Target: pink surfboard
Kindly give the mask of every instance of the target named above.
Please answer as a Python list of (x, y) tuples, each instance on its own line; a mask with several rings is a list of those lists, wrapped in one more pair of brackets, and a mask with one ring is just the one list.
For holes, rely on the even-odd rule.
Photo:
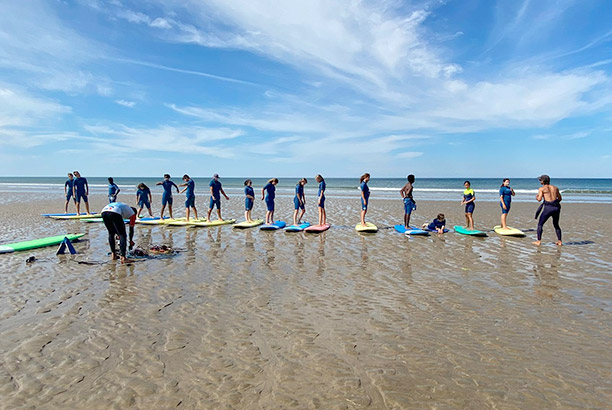
[(329, 229), (331, 225), (327, 223), (328, 224), (318, 225), (314, 225), (304, 229), (304, 232), (311, 233), (320, 233), (325, 231)]

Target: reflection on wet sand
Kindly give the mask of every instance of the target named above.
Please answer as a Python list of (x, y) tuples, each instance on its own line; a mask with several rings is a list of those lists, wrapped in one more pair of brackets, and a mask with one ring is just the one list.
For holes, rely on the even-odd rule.
[[(0, 394), (4, 408), (361, 408), (607, 408), (610, 401), (610, 288), (611, 246), (606, 233), (611, 227), (603, 217), (610, 209), (597, 206), (572, 204), (564, 205), (562, 225), (570, 247), (556, 248), (552, 232), (546, 232), (541, 248), (531, 246), (532, 238), (504, 238), (492, 233), (485, 239), (452, 234), (408, 238), (386, 228), (373, 235), (359, 235), (353, 228), (358, 216), (358, 200), (328, 197), (327, 201), (331, 229), (319, 235), (234, 229), (229, 226), (206, 228), (136, 227), (137, 245), (164, 244), (183, 251), (168, 259), (145, 259), (126, 266), (109, 260), (105, 229), (102, 225), (42, 220), (37, 216), (53, 204), (33, 201), (26, 205), (0, 208), (0, 218), (7, 223), (0, 240), (17, 235), (47, 236), (58, 231), (86, 230), (88, 240), (76, 244), (79, 255), (56, 257), (52, 248), (33, 252), (38, 261), (25, 265), (26, 254), (0, 255)], [(445, 213), (449, 222), (464, 222), (456, 203), (420, 203), (413, 217), (414, 225), (429, 221), (433, 210)], [(401, 202), (374, 200), (370, 219), (384, 228), (402, 219)], [(533, 205), (513, 203), (512, 225), (532, 229)], [(499, 207), (478, 206), (476, 219), (483, 229), (499, 222)], [(243, 214), (236, 200), (224, 210), (228, 217)], [(278, 216), (291, 216), (292, 204), (279, 201)], [(586, 236), (584, 226), (598, 227)], [(106, 198), (91, 198), (101, 206)]]

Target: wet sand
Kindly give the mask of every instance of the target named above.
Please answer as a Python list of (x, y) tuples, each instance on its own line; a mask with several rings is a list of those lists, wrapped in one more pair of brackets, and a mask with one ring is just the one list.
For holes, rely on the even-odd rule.
[[(563, 204), (561, 224), (567, 246), (557, 247), (551, 223), (546, 224), (542, 247), (533, 247), (536, 204), (513, 203), (509, 224), (527, 231), (527, 238), (504, 238), (491, 232), (486, 239), (453, 234), (408, 238), (388, 228), (402, 220), (402, 201), (372, 200), (367, 219), (382, 228), (376, 235), (361, 235), (353, 229), (359, 218), (359, 199), (327, 198), (328, 219), (333, 228), (320, 235), (252, 230), (237, 231), (228, 226), (200, 228), (136, 226), (136, 242), (141, 245), (166, 244), (182, 250), (178, 256), (123, 265), (109, 261), (104, 225), (42, 218), (41, 213), (62, 211), (62, 204), (26, 193), (2, 198), (0, 243), (65, 233), (86, 232), (86, 240), (75, 244), (79, 255), (55, 256), (55, 247), (0, 256), (0, 408), (249, 408), (398, 409), (505, 408), (608, 408), (612, 400), (611, 291), (612, 259), (610, 205)], [(419, 224), (432, 220), (439, 211), (445, 213), (450, 225), (464, 223), (462, 208), (458, 202), (419, 202), (413, 221)], [(499, 207), (494, 203), (478, 203), (475, 214), (477, 228), (491, 228), (499, 223)], [(224, 216), (243, 220), (242, 199), (234, 197), (224, 204)], [(292, 199), (279, 198), (277, 219), (291, 220)], [(105, 197), (92, 197), (93, 210), (101, 210)], [(315, 208), (309, 204), (306, 220), (315, 221)], [(253, 217), (263, 217), (263, 205), (259, 200)], [(205, 216), (204, 197), (198, 197), (199, 211)], [(25, 259), (33, 254), (39, 260), (27, 265)]]

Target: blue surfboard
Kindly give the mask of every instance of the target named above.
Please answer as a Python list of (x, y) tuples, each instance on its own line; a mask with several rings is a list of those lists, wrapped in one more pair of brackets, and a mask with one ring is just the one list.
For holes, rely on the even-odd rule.
[[(427, 226), (425, 229), (425, 230), (429, 232), (436, 233), (438, 233), (438, 231), (434, 229), (433, 230), (428, 228)], [(449, 231), (449, 230), (445, 228), (444, 230), (443, 228), (443, 233), (448, 233)]]
[(430, 233), (422, 229), (416, 227), (410, 226), (410, 229), (406, 229), (406, 227), (402, 224), (398, 224), (400, 225), (395, 225), (394, 228), (397, 232), (402, 233), (408, 235), (415, 235), (428, 236)]
[(291, 225), (284, 228), (285, 232), (298, 232), (303, 231), (303, 230), (311, 225), (309, 222), (304, 222), (304, 223), (297, 225)]
[(286, 226), (286, 222), (282, 221), (275, 221), (271, 224), (265, 224), (260, 227), (261, 230), (276, 230), (284, 228)]

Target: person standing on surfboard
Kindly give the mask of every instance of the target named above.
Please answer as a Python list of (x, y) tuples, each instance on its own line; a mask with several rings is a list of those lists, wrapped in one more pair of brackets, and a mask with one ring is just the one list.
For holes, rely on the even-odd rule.
[(217, 207), (218, 220), (223, 221), (221, 214), (221, 200), (220, 195), (222, 194), (227, 201), (229, 198), (225, 193), (219, 180), (219, 174), (214, 174), (212, 179), (209, 184), (211, 195), (208, 213), (207, 216), (207, 220), (210, 221), (211, 214), (214, 207)]
[(148, 210), (150, 217), (153, 217), (152, 208), (151, 210), (152, 197), (151, 192), (148, 186), (144, 183), (140, 183), (137, 187), (138, 189), (136, 193), (136, 198), (139, 208), (137, 212), (137, 218), (141, 217), (142, 210), (146, 207)]
[(362, 207), (360, 218), (361, 216), (361, 224), (365, 226), (366, 224), (365, 220), (365, 216), (367, 212), (369, 201), (370, 192), (369, 188), (367, 184), (370, 179), (370, 173), (365, 173), (360, 177), (360, 181), (361, 201), (361, 209)]
[(400, 193), (401, 197), (403, 198), (405, 215), (404, 213), (404, 225), (406, 229), (410, 229), (410, 219), (412, 211), (416, 209), (416, 203), (413, 198), (413, 184), (415, 180), (415, 175), (411, 174), (407, 176), (407, 183), (401, 188)]
[(65, 213), (68, 213), (68, 207), (71, 197), (75, 202), (75, 206), (76, 204), (76, 199), (77, 198), (73, 197), (73, 192), (74, 178), (72, 173), (68, 173), (67, 176), (68, 176), (68, 180), (66, 180), (65, 185), (65, 195), (66, 199), (65, 206)]
[(186, 192), (186, 199), (185, 203), (186, 211), (186, 221), (190, 221), (190, 209), (193, 208), (194, 213), (196, 221), (198, 219), (197, 210), (195, 203), (195, 182), (191, 179), (190, 179), (189, 175), (185, 174), (183, 178), (184, 183), (178, 186), (185, 187), (180, 193)]
[(114, 183), (114, 179), (110, 176), (108, 179), (109, 184), (108, 187), (108, 195), (109, 203), (116, 202), (117, 198), (117, 196), (120, 191), (119, 187)]
[(466, 227), (468, 229), (474, 230), (473, 212), (475, 208), (475, 193), (471, 186), (470, 181), (466, 180), (464, 184), (465, 189), (463, 193), (463, 198), (461, 204), (465, 205), (465, 209)]
[(319, 184), (318, 193), (318, 204), (319, 222), (319, 226), (326, 225), (325, 195), (326, 183), (323, 177), (319, 173), (315, 178)]
[(274, 213), (274, 208), (275, 188), (278, 183), (279, 182), (277, 178), (271, 178), (268, 182), (262, 189), (262, 200), (266, 199), (265, 201), (267, 208), (266, 216), (265, 221), (266, 224), (272, 224), (274, 221), (273, 217)]
[(502, 213), (501, 216), (501, 225), (502, 229), (508, 229), (507, 222), (507, 216), (510, 210), (512, 198), (515, 194), (514, 190), (510, 186), (510, 179), (505, 177), (499, 191), (500, 199), (500, 205)]
[(251, 218), (251, 213), (254, 203), (254, 191), (252, 187), (252, 180), (248, 179), (244, 181), (245, 189), (244, 187), (245, 199), (245, 220), (250, 223), (253, 222)]
[(124, 203), (118, 202), (113, 202), (104, 207), (101, 212), (102, 219), (108, 231), (108, 240), (111, 252), (111, 260), (117, 259), (116, 250), (116, 245), (115, 240), (118, 235), (120, 243), (120, 260), (122, 264), (130, 261), (126, 257), (127, 242), (128, 238), (126, 232), (124, 219), (129, 219), (129, 245), (130, 249), (134, 246), (133, 237), (137, 210)]
[(305, 204), (304, 187), (307, 182), (307, 178), (302, 178), (296, 185), (295, 190), (294, 203), (294, 207), (293, 224), (297, 225), (301, 224), (301, 219), (305, 213)]
[(162, 206), (160, 215), (160, 219), (164, 220), (164, 213), (166, 205), (168, 205), (169, 213), (171, 219), (173, 219), (172, 208), (173, 203), (172, 190), (173, 186), (179, 194), (179, 188), (174, 182), (170, 180), (171, 176), (168, 174), (164, 174), (164, 180), (155, 184), (158, 185), (162, 185), (164, 191), (162, 195)]
[(547, 175), (542, 175), (538, 178), (541, 185), (539, 189), (536, 198), (537, 202), (543, 201), (536, 213), (536, 218), (539, 218), (537, 229), (537, 241), (533, 242), (533, 244), (539, 246), (541, 243), (544, 223), (550, 218), (552, 218), (557, 240), (556, 245), (561, 246), (562, 244), (562, 232), (559, 223), (562, 197), (557, 186), (550, 185), (550, 177)]
[(73, 183), (73, 194), (75, 198), (76, 207), (76, 211), (77, 215), (80, 215), (80, 202), (82, 198), (84, 202), (86, 207), (87, 214), (91, 213), (89, 208), (88, 199), (88, 183), (86, 178), (82, 177), (78, 171), (74, 171), (73, 173), (76, 178)]

